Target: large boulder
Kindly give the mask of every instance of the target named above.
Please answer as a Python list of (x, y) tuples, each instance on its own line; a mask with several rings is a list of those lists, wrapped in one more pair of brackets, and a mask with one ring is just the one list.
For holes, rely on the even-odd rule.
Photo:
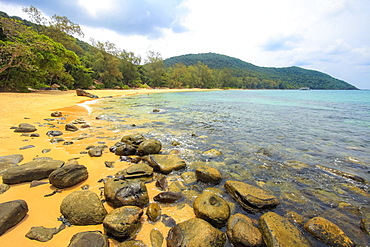
[(92, 246), (97, 247), (109, 247), (109, 242), (107, 236), (103, 234), (99, 231), (87, 231), (85, 232), (81, 232), (76, 234), (72, 237), (68, 246), (69, 247), (88, 247)]
[(260, 217), (259, 222), (264, 241), (267, 246), (296, 247), (309, 247), (310, 245), (308, 241), (300, 231), (291, 223), (286, 219), (279, 215), (273, 212), (269, 212), (264, 214)]
[(263, 242), (262, 235), (258, 228), (254, 226), (251, 219), (245, 215), (238, 213), (231, 216), (227, 223), (227, 230), (226, 232), (229, 240), (234, 246), (263, 247)]
[(198, 196), (195, 200), (193, 204), (194, 212), (197, 217), (205, 220), (210, 223), (215, 227), (219, 228), (225, 226), (226, 223), (230, 215), (230, 209), (229, 205), (225, 200), (211, 192), (204, 192)]
[(98, 96), (85, 91), (81, 89), (76, 89), (76, 92), (77, 96), (83, 96), (91, 98), (99, 98)]
[(146, 186), (143, 182), (119, 180), (115, 181), (114, 179), (107, 179), (107, 180), (104, 186), (104, 195), (106, 200), (108, 204), (115, 208), (125, 206), (137, 206), (141, 208), (149, 203), (149, 198)]
[(26, 123), (20, 123), (18, 127), (13, 131), (15, 132), (19, 132), (24, 133), (33, 132), (37, 130), (36, 127), (30, 124)]
[(162, 145), (160, 141), (153, 139), (149, 139), (144, 141), (138, 146), (137, 153), (142, 156), (144, 155), (155, 154), (159, 153), (162, 148)]
[(156, 154), (154, 155), (150, 155), (149, 158), (149, 165), (153, 167), (154, 169), (155, 170), (165, 174), (169, 174), (173, 171), (180, 170), (186, 167), (186, 164), (184, 160), (179, 157), (181, 156), (175, 155), (160, 155)]
[(216, 169), (212, 167), (206, 166), (202, 166), (197, 168), (196, 169), (196, 174), (197, 180), (199, 180), (208, 183), (217, 184), (221, 182), (222, 178), (222, 174)]
[(141, 217), (144, 211), (140, 208), (135, 206), (122, 206), (124, 207), (117, 208), (111, 211), (105, 218), (103, 222), (103, 226), (107, 233), (107, 234), (112, 236), (120, 240), (125, 240), (134, 237), (137, 233), (141, 226)]
[(142, 135), (138, 133), (135, 134), (127, 135), (122, 137), (121, 139), (121, 143), (122, 142), (134, 147), (136, 150), (140, 144), (147, 139)]
[(39, 160), (34, 160), (15, 167), (12, 167), (5, 171), (3, 175), (3, 182), (7, 184), (16, 184), (24, 182), (30, 182), (34, 180), (38, 180), (46, 178), (55, 170), (61, 167), (64, 163), (64, 161), (48, 159), (37, 159)]
[(167, 243), (167, 247), (196, 247), (200, 246), (205, 247), (223, 247), (226, 241), (226, 237), (224, 233), (214, 227), (206, 221), (202, 219), (198, 218), (194, 218), (178, 224), (171, 228), (168, 234), (166, 239)]
[(9, 155), (0, 157), (0, 174), (4, 172), (9, 168), (15, 166), (23, 160), (23, 155), (19, 154), (15, 154), (13, 155)]
[(352, 240), (336, 225), (330, 221), (322, 217), (314, 217), (306, 222), (304, 226), (305, 230), (310, 233), (322, 242), (330, 246), (343, 247), (350, 247), (355, 246)]
[(60, 206), (60, 211), (63, 216), (73, 225), (93, 225), (102, 224), (104, 217), (108, 214), (102, 203), (98, 195), (91, 191), (85, 190), (73, 192), (64, 198)]
[(235, 200), (245, 209), (252, 212), (257, 212), (262, 209), (274, 207), (280, 204), (277, 198), (266, 191), (262, 189), (242, 182), (236, 181), (227, 181), (224, 185), (226, 190), (233, 198)]
[(28, 207), (27, 203), (23, 200), (14, 200), (16, 201), (12, 201), (1, 203), (0, 206), (0, 236), (4, 234), (7, 230), (18, 224), (26, 215), (28, 211)]
[(88, 177), (88, 172), (86, 167), (82, 165), (74, 164), (69, 164), (71, 165), (66, 165), (53, 171), (49, 176), (49, 182), (53, 185), (58, 188), (65, 188), (70, 187), (79, 183), (87, 179)]

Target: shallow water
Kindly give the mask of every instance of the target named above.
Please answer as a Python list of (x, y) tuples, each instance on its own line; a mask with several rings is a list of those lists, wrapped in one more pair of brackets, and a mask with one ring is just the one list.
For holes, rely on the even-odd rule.
[[(188, 170), (193, 171), (196, 161), (203, 161), (220, 170), (225, 179), (235, 179), (260, 186), (269, 191), (279, 198), (281, 205), (274, 211), (282, 215), (289, 211), (295, 211), (307, 219), (317, 216), (323, 216), (337, 224), (361, 247), (370, 242), (370, 238), (359, 229), (361, 218), (370, 218), (369, 194), (370, 164), (369, 146), (370, 142), (370, 91), (327, 91), (231, 90), (229, 91), (194, 92), (142, 95), (117, 98), (101, 99), (93, 108), (93, 116), (103, 115), (110, 129), (120, 135), (136, 131), (160, 140), (164, 145), (164, 153), (177, 149), (189, 165)], [(328, 171), (325, 167), (357, 176), (366, 182), (340, 176)], [(222, 152), (221, 156), (210, 158), (201, 153), (210, 149), (216, 149)], [(197, 184), (196, 191), (200, 191), (206, 186)], [(245, 212), (235, 204), (235, 212)], [(181, 144), (172, 147), (173, 140)], [(257, 219), (261, 214), (248, 216)], [(154, 113), (152, 109), (160, 109), (160, 113)], [(226, 193), (222, 197), (232, 201)], [(319, 244), (309, 236), (311, 243)], [(223, 189), (222, 183), (219, 188)]]

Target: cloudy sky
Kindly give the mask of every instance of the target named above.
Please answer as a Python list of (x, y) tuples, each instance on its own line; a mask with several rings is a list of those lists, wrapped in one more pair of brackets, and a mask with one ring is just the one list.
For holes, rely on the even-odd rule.
[(362, 89), (370, 89), (370, 0), (364, 0), (103, 0), (0, 0), (0, 10), (27, 19), (27, 15), (22, 12), (22, 7), (34, 6), (47, 16), (58, 15), (65, 16), (82, 27), (85, 37), (79, 38), (88, 42), (90, 38), (101, 41), (109, 41), (116, 44), (119, 48), (134, 52), (145, 58), (147, 51), (152, 50), (161, 54), (163, 58), (191, 53), (199, 53), (212, 52), (232, 56), (259, 66), (279, 67), (298, 66), (305, 68), (318, 70), (348, 82)]

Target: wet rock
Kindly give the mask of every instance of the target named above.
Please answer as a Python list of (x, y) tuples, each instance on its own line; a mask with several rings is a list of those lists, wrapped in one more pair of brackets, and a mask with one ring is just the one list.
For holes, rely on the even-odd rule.
[(203, 152), (203, 155), (208, 157), (210, 158), (214, 158), (218, 156), (222, 155), (222, 152), (219, 151), (215, 149), (213, 149)]
[(363, 178), (359, 176), (345, 172), (331, 168), (325, 167), (320, 165), (316, 165), (318, 168), (328, 172), (336, 175), (339, 176), (356, 181), (362, 183), (366, 183), (366, 180)]
[(226, 241), (226, 237), (224, 233), (214, 227), (206, 221), (199, 218), (194, 218), (178, 224), (170, 229), (166, 239), (168, 247), (202, 246), (203, 247), (223, 247)]
[(56, 131), (54, 130), (52, 131), (48, 131), (46, 134), (47, 136), (52, 137), (63, 135), (64, 134), (60, 131)]
[(26, 145), (28, 146), (24, 146), (18, 149), (22, 150), (29, 149), (29, 148), (33, 148), (36, 146), (32, 145)]
[(137, 151), (137, 149), (135, 147), (128, 144), (123, 144), (123, 145), (116, 147), (115, 151), (114, 152), (116, 155), (123, 156), (135, 155)]
[(197, 178), (195, 172), (185, 172), (181, 174), (181, 178), (183, 179), (183, 183), (184, 185), (188, 185), (196, 182), (197, 180)]
[(115, 162), (104, 161), (105, 166), (109, 168), (114, 168), (114, 164)]
[(132, 146), (136, 149), (137, 149), (140, 144), (147, 139), (142, 135), (138, 133), (135, 134), (127, 135), (122, 137), (121, 140), (121, 142), (125, 143)]
[(48, 184), (48, 182), (33, 180), (35, 181), (31, 181), (30, 186), (30, 188), (45, 184)]
[(89, 156), (92, 157), (101, 157), (103, 153), (103, 152), (106, 147), (105, 145), (102, 145), (98, 146), (91, 146), (88, 151)]
[(98, 195), (91, 191), (85, 190), (73, 192), (64, 198), (60, 206), (60, 211), (64, 218), (68, 220), (71, 224), (76, 225), (93, 225), (102, 224), (104, 217), (108, 214), (102, 203)]
[(150, 233), (150, 237), (151, 245), (153, 247), (162, 247), (164, 239), (164, 238), (161, 232), (160, 231), (156, 229), (152, 229)]
[(230, 208), (228, 204), (225, 200), (218, 196), (210, 192), (204, 192), (198, 196), (195, 200), (193, 204), (194, 212), (197, 217), (205, 220), (210, 223), (215, 227), (219, 228), (225, 226), (226, 223), (230, 215)]
[(322, 242), (330, 246), (341, 247), (350, 247), (355, 246), (351, 239), (336, 225), (330, 221), (322, 217), (315, 217), (306, 222), (304, 226), (305, 230), (310, 233)]
[(155, 202), (156, 201), (164, 203), (173, 203), (181, 199), (182, 197), (183, 196), (179, 193), (173, 192), (162, 192), (158, 194), (153, 198)]
[(149, 165), (153, 167), (154, 169), (155, 170), (165, 174), (169, 174), (173, 171), (180, 170), (186, 167), (186, 164), (184, 160), (179, 157), (181, 156), (175, 155), (161, 155), (155, 154), (157, 155), (150, 155), (149, 158)]
[(87, 179), (88, 177), (88, 172), (86, 167), (82, 165), (74, 164), (69, 164), (71, 165), (66, 165), (53, 171), (49, 176), (49, 182), (56, 187), (62, 189), (60, 188), (65, 188), (70, 187), (79, 183)]
[(279, 202), (277, 198), (266, 191), (262, 189), (242, 182), (236, 181), (227, 181), (224, 185), (226, 190), (243, 208), (252, 212), (257, 212), (262, 209), (266, 208), (270, 208), (279, 205)]
[(153, 168), (150, 166), (144, 163), (138, 163), (140, 164), (135, 164), (130, 166), (121, 173), (125, 179), (135, 178), (152, 176), (153, 172)]
[(57, 143), (65, 141), (63, 138), (53, 138), (49, 141), (54, 144)]
[(107, 180), (104, 186), (104, 195), (106, 200), (108, 204), (115, 208), (123, 206), (137, 206), (142, 208), (149, 203), (149, 198), (148, 194), (147, 189), (144, 183), (134, 181), (130, 182), (121, 180), (116, 181), (113, 179), (107, 179)]
[(119, 247), (147, 247), (149, 246), (145, 245), (143, 241), (139, 240), (128, 240), (130, 241), (126, 241), (120, 244)]
[(28, 211), (28, 207), (27, 203), (23, 200), (14, 200), (16, 201), (12, 201), (1, 203), (0, 206), (0, 236), (4, 234), (7, 230), (18, 224), (26, 215)]
[(137, 149), (138, 154), (142, 156), (144, 155), (155, 154), (159, 153), (162, 148), (162, 145), (160, 141), (153, 139), (149, 139), (144, 141), (138, 146), (138, 151)]
[(16, 154), (12, 155), (4, 156), (0, 157), (0, 174), (6, 171), (8, 168), (16, 166), (17, 164), (23, 160), (23, 155), (19, 154)]
[(27, 123), (20, 123), (18, 127), (13, 131), (15, 132), (19, 132), (24, 133), (33, 132), (37, 130), (35, 126)]
[(361, 229), (366, 233), (370, 235), (370, 220), (367, 218), (363, 219), (361, 221)]
[(81, 89), (76, 89), (76, 92), (77, 96), (83, 96), (91, 98), (99, 98), (98, 96), (85, 91)]
[(55, 111), (51, 113), (51, 117), (62, 117), (62, 112), (58, 111)]
[(40, 134), (36, 133), (33, 133), (29, 136), (32, 137), (40, 137)]
[(2, 194), (6, 192), (8, 189), (9, 191), (10, 186), (6, 184), (0, 184), (0, 194)]
[(153, 222), (158, 221), (160, 219), (161, 213), (161, 209), (158, 203), (150, 203), (147, 209), (146, 214), (147, 215), (149, 220)]
[(87, 231), (85, 232), (81, 232), (76, 234), (72, 237), (68, 246), (69, 247), (88, 247), (92, 246), (97, 247), (109, 247), (109, 242), (107, 236), (103, 234), (99, 231)]
[(288, 211), (284, 216), (284, 218), (288, 219), (291, 222), (299, 225), (302, 226), (304, 221), (304, 217), (301, 215), (293, 211)]
[(163, 175), (159, 177), (156, 181), (156, 187), (160, 188), (161, 190), (165, 190), (168, 186), (167, 180), (165, 176), (163, 176)]
[[(42, 242), (46, 242), (52, 239), (55, 234), (59, 233), (61, 229), (57, 228), (46, 228), (42, 226), (38, 226), (40, 227), (32, 227), (29, 231), (25, 236), (30, 239), (35, 240)], [(62, 226), (64, 226), (63, 224)]]
[(196, 175), (197, 179), (204, 182), (209, 183), (217, 184), (221, 182), (222, 178), (222, 176), (220, 172), (216, 169), (212, 167), (207, 166), (203, 166), (196, 169)]
[(15, 184), (25, 182), (30, 182), (34, 180), (40, 180), (46, 178), (55, 170), (61, 167), (65, 163), (59, 160), (45, 159), (40, 159), (29, 162), (23, 164), (18, 166), (9, 168), (8, 170), (4, 172), (3, 177), (3, 182), (7, 184)]
[(161, 222), (167, 227), (172, 227), (176, 225), (176, 222), (172, 217), (165, 214), (164, 215), (163, 213)]
[(157, 113), (161, 111), (160, 109), (153, 109), (152, 113), (153, 111), (153, 113)]
[(67, 124), (65, 125), (65, 129), (66, 131), (70, 131), (74, 132), (79, 130), (78, 127), (77, 127), (73, 124)]
[(111, 211), (105, 218), (103, 222), (103, 226), (107, 233), (107, 234), (111, 235), (119, 240), (125, 240), (134, 237), (137, 233), (141, 226), (141, 217), (144, 211), (140, 208), (135, 206), (122, 206), (124, 207), (117, 208)]
[(273, 212), (269, 212), (262, 215), (259, 220), (259, 223), (265, 244), (268, 246), (276, 246), (303, 247), (309, 247), (310, 245), (308, 241), (300, 231), (291, 223), (286, 219)]
[(263, 247), (263, 242), (262, 235), (258, 228), (255, 227), (251, 219), (243, 214), (238, 213), (231, 216), (227, 223), (227, 235), (230, 242), (235, 246), (239, 246), (258, 247)]

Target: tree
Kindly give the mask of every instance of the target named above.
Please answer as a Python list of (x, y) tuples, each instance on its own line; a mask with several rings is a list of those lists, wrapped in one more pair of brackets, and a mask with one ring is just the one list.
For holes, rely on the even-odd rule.
[(139, 66), (141, 62), (141, 57), (139, 56), (134, 56), (136, 55), (132, 52), (127, 52), (126, 50), (122, 50), (119, 55), (120, 61), (119, 69), (121, 72), (123, 76), (123, 81), (124, 85), (127, 85), (131, 87), (134, 86), (139, 86), (142, 82), (139, 71)]
[(166, 72), (164, 68), (164, 63), (160, 53), (152, 51), (148, 51), (147, 56), (145, 67), (146, 73), (146, 75), (149, 81), (149, 86), (154, 87), (161, 87), (166, 86)]

